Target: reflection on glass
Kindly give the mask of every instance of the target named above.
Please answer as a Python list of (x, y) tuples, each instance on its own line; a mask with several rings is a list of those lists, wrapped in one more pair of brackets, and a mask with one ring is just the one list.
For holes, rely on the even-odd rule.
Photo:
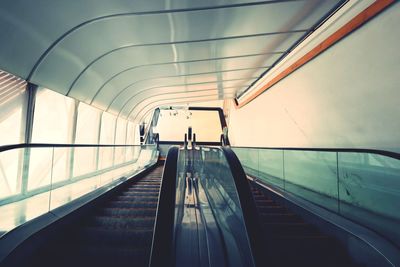
[(89, 147), (78, 147), (74, 148), (73, 156), (74, 160), (73, 162), (74, 166), (73, 167), (74, 171), (73, 173), (74, 177), (81, 176), (94, 171), (96, 170), (96, 164), (97, 148)]
[(283, 175), (283, 152), (278, 150), (257, 150), (259, 154), (259, 162), (258, 169), (259, 175), (255, 176), (265, 181), (281, 188), (284, 188), (285, 186)]
[(20, 157), (22, 157), (22, 150), (11, 150), (0, 153), (0, 204), (2, 199), (16, 194), (20, 189), (21, 178), (18, 171), (19, 171)]
[(53, 156), (53, 148), (46, 147), (46, 148), (29, 149), (29, 148), (25, 149), (24, 153), (24, 157), (27, 161), (29, 158), (29, 168), (28, 191), (30, 191), (42, 187), (50, 185), (51, 180), (51, 176)]
[[(211, 265), (220, 266), (254, 266), (241, 207), (233, 176), (223, 153), (221, 149), (200, 147), (200, 150), (180, 150), (177, 168), (177, 180), (175, 213), (174, 236), (176, 251), (186, 251), (175, 255), (178, 266), (193, 264), (193, 259), (208, 258)], [(209, 255), (201, 255), (202, 251), (208, 251)]]
[[(234, 150), (248, 174), (261, 179), (267, 185), (279, 187), (284, 190), (332, 211), (339, 213), (343, 216), (377, 231), (400, 246), (400, 212), (400, 160), (379, 154), (366, 153), (323, 151), (311, 151), (245, 148), (235, 147)], [(283, 175), (279, 175), (283, 169)]]
[[(72, 119), (74, 112), (75, 105), (74, 100), (51, 90), (43, 88), (39, 88), (37, 92), (36, 97), (32, 137), (32, 142), (37, 143), (70, 143), (70, 137), (72, 126)], [(57, 127), (53, 126), (57, 125)]]
[(339, 182), (340, 212), (345, 216), (353, 220), (361, 222), (373, 229), (377, 229), (399, 245), (400, 243), (400, 212), (400, 161), (395, 159), (380, 155), (365, 153), (339, 153), (339, 168), (340, 178)]
[(259, 152), (257, 149), (247, 148), (249, 149), (232, 148), (237, 155), (240, 159), (245, 170), (248, 174), (255, 177), (259, 177), (259, 169), (260, 171), (259, 164)]
[(338, 211), (337, 202), (337, 172), (336, 153), (328, 152), (304, 151), (290, 151), (286, 150), (284, 153), (284, 158), (285, 168), (284, 172), (285, 178), (285, 189), (289, 191), (305, 198), (324, 207), (334, 211)]
[[(96, 168), (95, 162), (97, 147), (40, 147), (21, 149), (14, 149), (0, 153), (0, 164), (1, 170), (0, 175), (0, 235), (23, 223), (82, 196), (114, 181), (130, 177), (150, 164), (157, 162), (158, 152), (155, 146), (137, 146), (131, 149), (134, 153), (131, 160), (116, 165), (104, 163), (110, 159), (109, 154), (104, 159), (99, 152), (99, 167), (102, 161), (106, 167)], [(104, 151), (112, 151), (113, 147), (104, 147)], [(86, 168), (85, 164), (91, 166)]]

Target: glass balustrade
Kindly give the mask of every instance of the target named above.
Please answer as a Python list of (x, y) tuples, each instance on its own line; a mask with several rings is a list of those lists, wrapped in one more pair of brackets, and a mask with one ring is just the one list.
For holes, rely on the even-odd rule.
[(298, 196), (376, 231), (398, 245), (400, 244), (400, 160), (389, 156), (375, 153), (344, 151), (323, 151), (301, 150), (257, 148), (231, 147), (239, 158), (247, 174), (260, 180), (265, 184), (274, 186), (280, 189)]
[(48, 145), (41, 147), (18, 148), (4, 151), (0, 153), (0, 235), (26, 222), (74, 200), (103, 186), (108, 185), (115, 181), (126, 179), (148, 166), (157, 162), (158, 156), (157, 148), (153, 145), (137, 146), (89, 146), (79, 147), (73, 146), (61, 147)]

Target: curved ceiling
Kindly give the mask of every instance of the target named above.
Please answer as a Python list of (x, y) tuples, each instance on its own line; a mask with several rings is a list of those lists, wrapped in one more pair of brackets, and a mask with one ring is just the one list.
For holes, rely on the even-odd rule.
[(112, 0), (53, 1), (49, 0), (23, 1), (4, 0), (0, 4), (0, 29), (4, 39), (0, 44), (0, 68), (19, 76), (31, 82), (132, 120), (140, 120), (148, 110), (166, 104), (233, 98), (247, 88), (280, 59), (300, 40), (343, 1), (335, 0), (273, 0), (267, 1), (233, 0), (205, 0), (201, 1), (183, 0)]

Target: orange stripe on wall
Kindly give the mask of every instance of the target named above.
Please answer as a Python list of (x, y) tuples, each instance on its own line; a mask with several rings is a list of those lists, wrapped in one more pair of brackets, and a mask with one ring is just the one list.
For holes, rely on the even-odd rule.
[(241, 103), (237, 105), (235, 101), (235, 107), (240, 108), (247, 104), (253, 100), (264, 92), (299, 68), (304, 65), (324, 51), (336, 43), (361, 26), (386, 8), (390, 5), (396, 1), (394, 0), (377, 0), (372, 4), (335, 32), (294, 63), (280, 73), (256, 91), (248, 98)]

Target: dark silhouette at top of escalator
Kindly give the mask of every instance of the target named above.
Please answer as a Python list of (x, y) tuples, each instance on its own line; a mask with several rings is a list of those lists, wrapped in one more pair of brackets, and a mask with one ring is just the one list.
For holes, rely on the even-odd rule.
[(348, 255), (343, 246), (335, 239), (320, 232), (318, 228), (306, 222), (299, 216), (283, 205), (275, 201), (272, 197), (273, 193), (251, 182), (251, 188), (264, 232), (265, 246), (264, 252), (268, 253), (268, 266), (320, 266), (329, 267), (356, 266)]

